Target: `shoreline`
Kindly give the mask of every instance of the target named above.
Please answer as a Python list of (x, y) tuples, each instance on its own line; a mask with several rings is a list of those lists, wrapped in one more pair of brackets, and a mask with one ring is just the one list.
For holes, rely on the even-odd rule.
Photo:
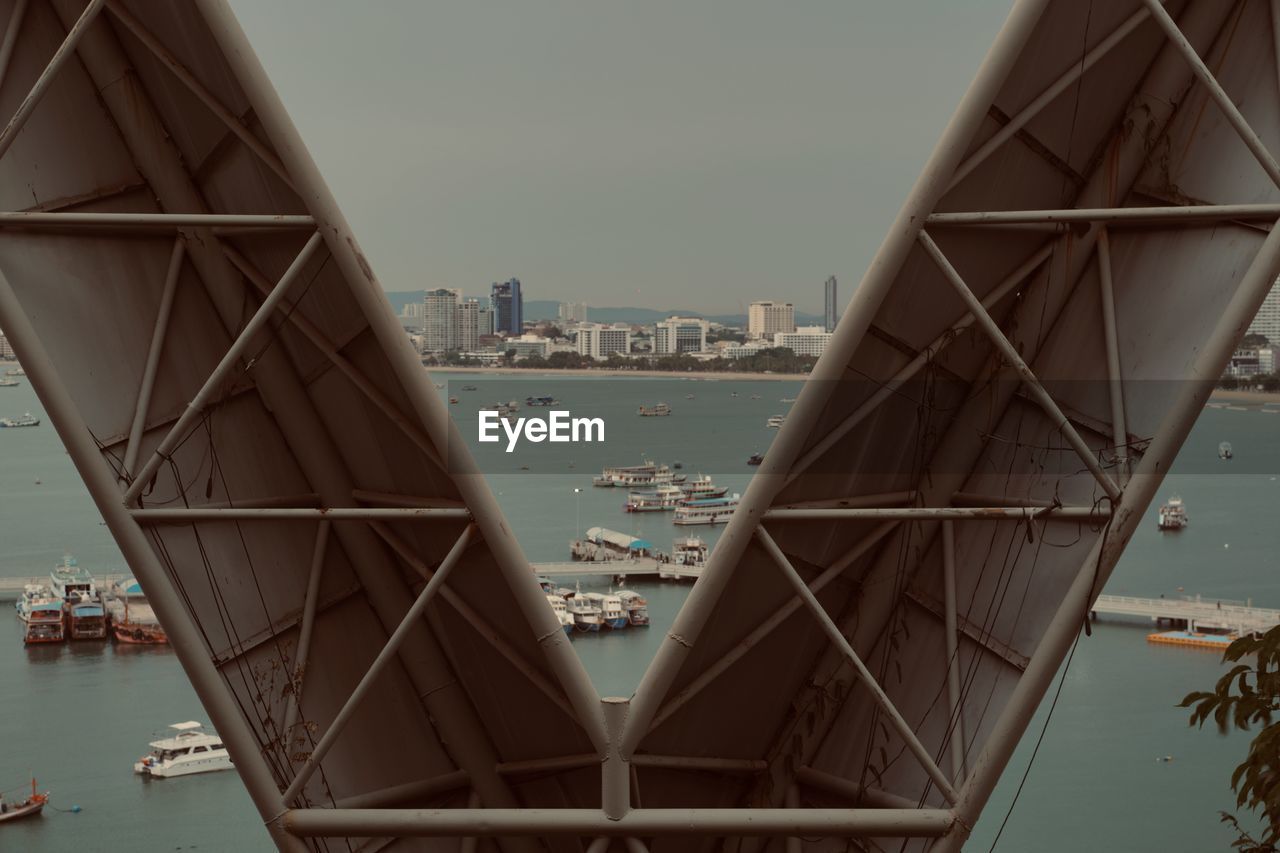
[(1226, 389), (1214, 389), (1210, 397), (1210, 402), (1229, 403), (1251, 403), (1259, 405), (1265, 405), (1269, 404), (1276, 405), (1280, 404), (1280, 392), (1272, 392)]
[(543, 378), (561, 376), (633, 377), (683, 379), (694, 381), (787, 381), (804, 382), (809, 374), (762, 373), (707, 371), (692, 371), (630, 370), (607, 368), (543, 369), (495, 368), (449, 366), (449, 367), (424, 367), (430, 373), (468, 374), (485, 377), (501, 377), (506, 378), (526, 376)]

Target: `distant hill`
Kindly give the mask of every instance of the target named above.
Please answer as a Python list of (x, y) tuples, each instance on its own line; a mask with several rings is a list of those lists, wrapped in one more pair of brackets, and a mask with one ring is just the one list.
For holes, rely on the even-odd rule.
[[(747, 321), (746, 315), (733, 314), (725, 315), (709, 315), (699, 312), (680, 310), (659, 310), (635, 307), (599, 307), (588, 304), (588, 317), (592, 322), (611, 323), (651, 324), (673, 315), (699, 317), (729, 326), (745, 326)], [(549, 320), (556, 321), (561, 302), (549, 300), (526, 300), (524, 304), (524, 316), (527, 321)], [(407, 303), (423, 300), (425, 290), (401, 292), (387, 292), (386, 295), (396, 312), (400, 312)], [(797, 325), (809, 325), (822, 324), (823, 318), (819, 315), (796, 313)]]

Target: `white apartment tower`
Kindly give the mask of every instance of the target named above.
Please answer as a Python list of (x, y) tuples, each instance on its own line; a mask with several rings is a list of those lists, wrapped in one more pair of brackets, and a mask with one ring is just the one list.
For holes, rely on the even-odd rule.
[(663, 355), (704, 351), (706, 347), (706, 336), (709, 325), (707, 321), (700, 318), (677, 317), (673, 316), (655, 325), (654, 354)]
[(795, 331), (794, 314), (794, 307), (792, 303), (786, 303), (770, 301), (756, 301), (749, 304), (748, 321), (748, 337), (754, 339), (767, 339), (780, 332), (787, 333)]
[(1248, 330), (1248, 334), (1261, 334), (1268, 338), (1272, 345), (1280, 345), (1280, 279), (1274, 284), (1266, 297)]
[(631, 338), (630, 328), (624, 324), (609, 326), (597, 323), (583, 323), (577, 327), (577, 350), (580, 354), (599, 360), (606, 359), (614, 353), (628, 354), (630, 350)]
[(588, 318), (588, 305), (584, 302), (565, 302), (560, 304), (558, 314), (558, 321), (562, 327), (573, 324), (586, 322)]
[(426, 291), (423, 306), (423, 352), (431, 354), (459, 349), (459, 291), (452, 289), (439, 288)]

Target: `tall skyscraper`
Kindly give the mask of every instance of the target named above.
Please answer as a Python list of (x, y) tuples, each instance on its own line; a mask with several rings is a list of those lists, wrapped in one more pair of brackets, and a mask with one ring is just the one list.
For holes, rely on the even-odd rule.
[(837, 321), (837, 279), (833, 274), (825, 281), (825, 302), (824, 321), (825, 331), (830, 332), (834, 331)]
[(1276, 281), (1265, 298), (1248, 330), (1248, 334), (1260, 334), (1266, 337), (1273, 346), (1280, 345), (1280, 280)]
[(577, 323), (587, 322), (588, 316), (588, 305), (584, 302), (564, 302), (559, 305), (558, 319), (561, 326)]
[(795, 330), (793, 304), (768, 301), (756, 301), (749, 304), (748, 321), (748, 337), (755, 339), (770, 339), (778, 332), (791, 332)]
[(491, 293), (491, 306), (494, 317), (494, 333), (518, 336), (523, 333), (523, 300), (519, 278), (513, 278), (506, 282), (493, 283)]
[(459, 327), (458, 349), (467, 352), (476, 352), (479, 348), (479, 336), (490, 333), (488, 326), (490, 320), (490, 310), (477, 298), (466, 298), (458, 305)]
[(423, 351), (430, 353), (444, 352), (459, 349), (459, 314), (458, 303), (460, 292), (450, 289), (438, 288), (427, 291), (424, 298), (423, 339)]

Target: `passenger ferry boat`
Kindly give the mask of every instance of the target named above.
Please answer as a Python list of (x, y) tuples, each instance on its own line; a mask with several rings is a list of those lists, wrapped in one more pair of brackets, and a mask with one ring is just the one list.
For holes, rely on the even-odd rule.
[(660, 512), (673, 509), (688, 498), (682, 487), (674, 485), (666, 485), (651, 491), (629, 493), (624, 508), (628, 512)]
[(622, 589), (616, 593), (626, 614), (630, 625), (636, 627), (641, 627), (650, 625), (650, 619), (647, 608), (648, 603), (646, 599), (637, 592), (632, 590)]
[(567, 611), (565, 599), (553, 593), (547, 592), (545, 596), (557, 618), (563, 630), (569, 635), (573, 632), (575, 623), (573, 618)]
[(17, 418), (0, 418), (0, 428), (10, 428), (33, 427), (38, 426), (41, 421), (28, 412)]
[(50, 593), (45, 597), (34, 600), (27, 604), (24, 635), (24, 644), (61, 643), (65, 638), (64, 601)]
[(723, 497), (727, 492), (727, 487), (719, 487), (714, 484), (710, 475), (700, 475), (678, 486), (686, 496), (694, 499)]
[(103, 639), (107, 637), (106, 614), (92, 576), (88, 571), (78, 565), (74, 557), (67, 555), (50, 573), (50, 587), (53, 595), (63, 601), (66, 614), (66, 633), (69, 639)]
[(640, 406), (637, 411), (637, 414), (644, 417), (664, 417), (672, 414), (672, 410), (668, 403), (660, 402), (652, 407)]
[(50, 587), (54, 595), (65, 600), (83, 593), (92, 598), (97, 596), (97, 590), (92, 575), (85, 569), (79, 566), (75, 558), (69, 555), (65, 555), (62, 561), (55, 565), (50, 575)]
[(598, 609), (602, 620), (603, 626), (612, 629), (626, 628), (630, 621), (627, 612), (623, 607), (621, 599), (615, 594), (607, 594), (595, 592), (575, 594), (575, 598), (583, 598), (590, 602), (593, 607)]
[(118, 642), (129, 644), (167, 644), (167, 637), (136, 579), (129, 578), (113, 585), (105, 603), (113, 635)]
[(690, 500), (676, 508), (672, 523), (679, 525), (694, 525), (727, 523), (732, 516), (739, 502), (739, 495), (735, 494), (731, 497), (726, 497)]
[(1172, 496), (1167, 503), (1161, 506), (1158, 512), (1158, 530), (1179, 530), (1186, 527), (1189, 522), (1182, 499), (1176, 496)]
[(566, 600), (566, 611), (572, 617), (576, 630), (583, 632), (598, 632), (603, 624), (602, 612), (580, 592), (572, 593)]
[(626, 488), (645, 487), (655, 487), (686, 482), (687, 475), (675, 474), (667, 464), (658, 465), (650, 461), (638, 466), (607, 467), (603, 469), (601, 476), (593, 479), (593, 485), (601, 487), (622, 487)]
[(176, 731), (176, 735), (150, 742), (151, 752), (134, 764), (134, 772), (144, 776), (165, 778), (234, 769), (232, 760), (220, 737), (203, 731), (203, 725), (195, 720), (168, 726)]

